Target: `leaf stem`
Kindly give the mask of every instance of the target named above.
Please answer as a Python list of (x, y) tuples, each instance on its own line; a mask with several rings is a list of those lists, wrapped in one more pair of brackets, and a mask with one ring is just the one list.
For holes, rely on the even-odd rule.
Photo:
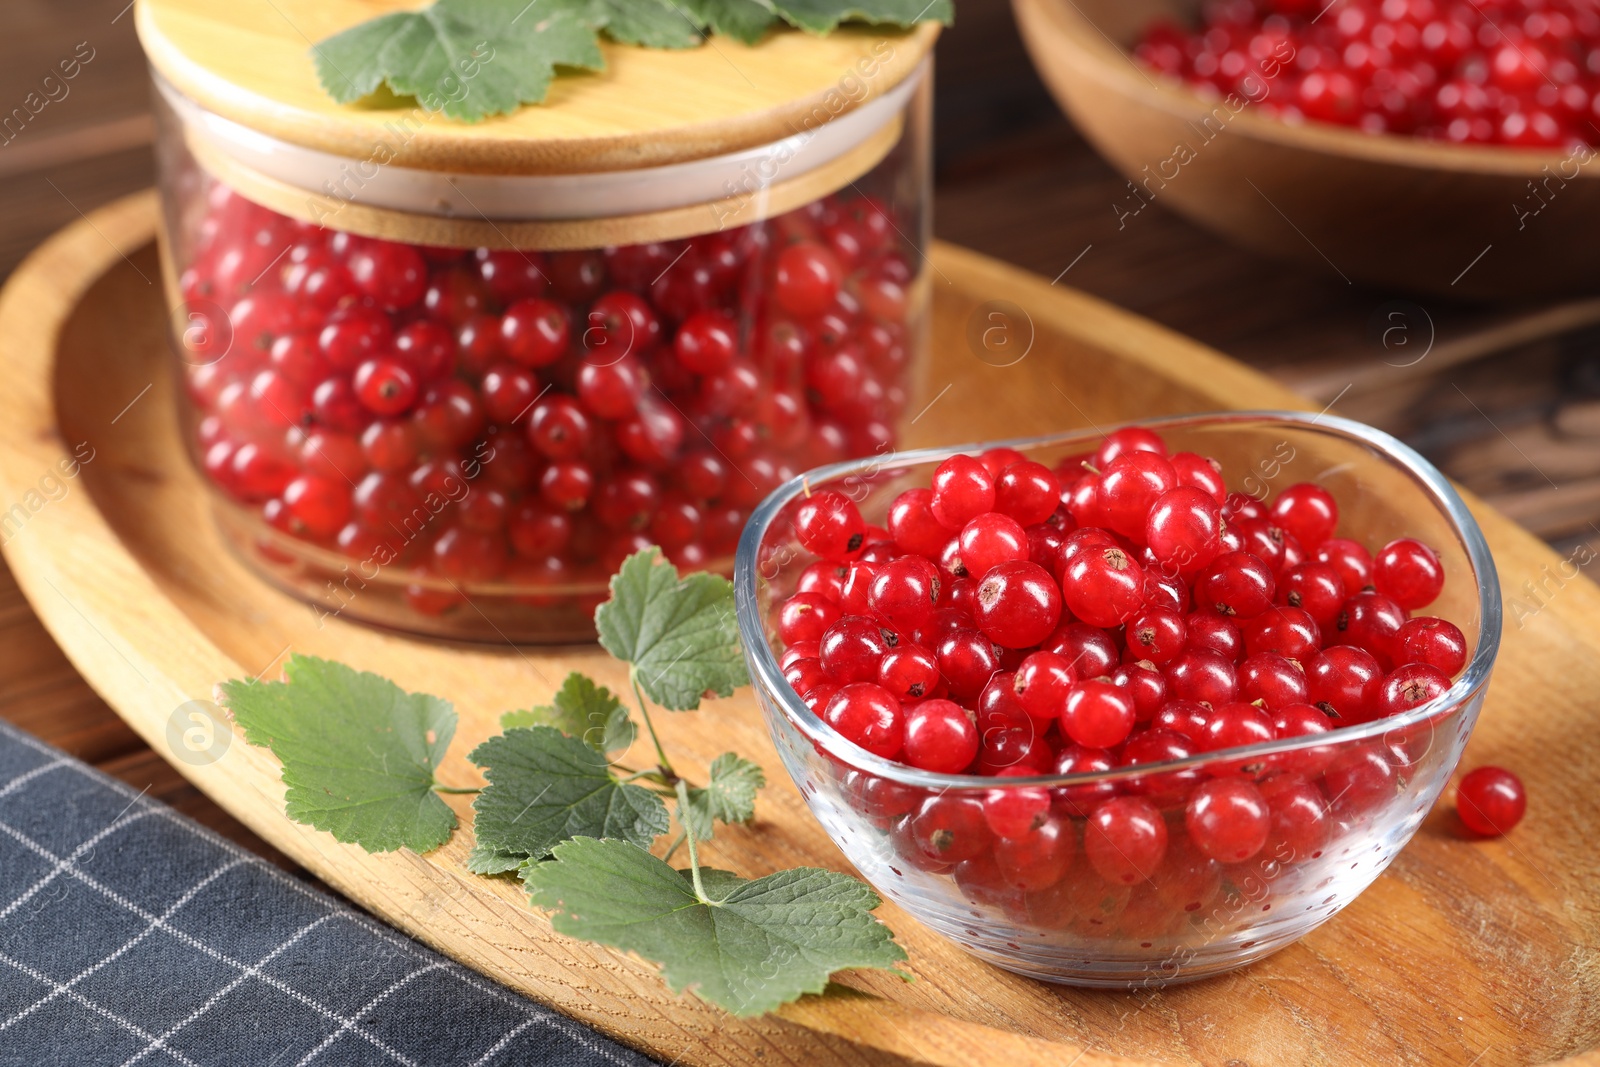
[(637, 681), (636, 672), (630, 665), (629, 680), (641, 714), (657, 752), (660, 768), (664, 774), (675, 779), (671, 763), (666, 754), (645, 704), (642, 692)]
[(432, 792), (443, 794), (450, 794), (473, 795), (482, 792), (481, 788), (477, 787), (465, 788), (467, 787), (450, 787), (439, 784), (435, 784), (432, 788)]
[(677, 784), (680, 818), (682, 825), (683, 835), (688, 847), (692, 882), (697, 897), (703, 904), (711, 904), (703, 886), (695, 843), (695, 835), (687, 823), (683, 821), (681, 813), (688, 809), (687, 784), (680, 779)]
[(677, 850), (684, 842), (687, 831), (680, 831), (673, 839), (670, 844), (663, 857), (663, 862), (669, 862)]

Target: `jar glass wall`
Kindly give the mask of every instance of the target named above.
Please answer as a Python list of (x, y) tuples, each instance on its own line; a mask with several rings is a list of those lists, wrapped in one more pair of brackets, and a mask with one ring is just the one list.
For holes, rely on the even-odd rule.
[[(257, 570), (325, 615), (467, 640), (564, 641), (592, 637), (592, 612), (621, 558), (652, 543), (682, 568), (727, 570), (746, 517), (771, 490), (809, 466), (892, 450), (915, 388), (927, 320), (927, 78), (917, 79), (876, 125), (862, 122), (829, 159), (787, 166), (818, 130), (741, 163), (736, 181), (662, 167), (630, 185), (653, 209), (592, 219), (573, 215), (583, 182), (565, 181), (560, 218), (507, 215), (516, 179), (499, 189), (495, 214), (400, 209), (363, 200), (361, 186), (374, 161), (352, 161), (321, 187), (298, 188), (272, 169), (319, 153), (233, 151), (211, 117), (158, 81), (164, 267), (173, 317), (182, 430), (230, 544)], [(630, 186), (615, 174), (595, 176), (592, 193), (614, 207)], [(692, 189), (704, 185), (704, 200), (660, 208), (664, 190)]]

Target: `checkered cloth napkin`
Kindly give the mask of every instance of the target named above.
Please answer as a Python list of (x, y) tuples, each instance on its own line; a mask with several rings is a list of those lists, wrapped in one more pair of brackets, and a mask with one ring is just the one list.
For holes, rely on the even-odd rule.
[(7, 1067), (132, 1067), (332, 1067), (336, 1065), (644, 1067), (653, 1062), (557, 1014), (504, 990), (296, 880), (169, 809), (27, 735), (0, 723), (0, 1065)]

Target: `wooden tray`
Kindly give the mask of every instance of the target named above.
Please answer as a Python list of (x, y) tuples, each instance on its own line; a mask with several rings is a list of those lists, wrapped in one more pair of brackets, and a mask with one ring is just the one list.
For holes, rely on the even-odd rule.
[[(1347, 911), (1301, 942), (1241, 972), (1169, 991), (1085, 992), (1021, 979), (966, 957), (887, 904), (881, 912), (910, 952), (915, 984), (876, 974), (844, 974), (835, 989), (758, 1020), (736, 1021), (696, 1000), (672, 997), (647, 963), (555, 935), (511, 884), (474, 877), (463, 869), (470, 834), (429, 855), (370, 856), (285, 819), (276, 763), (235, 739), (216, 763), (174, 765), (245, 824), (353, 900), (488, 975), (676, 1064), (863, 1064), (1335, 1064), (1385, 1062), (1502, 1064), (1557, 1061), (1600, 1063), (1600, 919), (1594, 892), (1600, 861), (1590, 835), (1600, 824), (1600, 633), (1600, 592), (1503, 517), (1477, 507), (1505, 581), (1509, 620), (1499, 670), (1467, 761), (1505, 763), (1522, 773), (1533, 799), (1526, 821), (1506, 841), (1466, 842), (1449, 811), (1437, 811), (1390, 869)], [(454, 785), (478, 781), (463, 754), (496, 728), (498, 712), (544, 699), (571, 667), (616, 685), (624, 676), (593, 649), (449, 648), (328, 621), (249, 576), (219, 542), (176, 436), (164, 351), (165, 314), (154, 251), (155, 199), (146, 193), (117, 203), (54, 237), (15, 274), (0, 302), (0, 351), (11, 374), (0, 399), (0, 508), (7, 558), (33, 605), (84, 676), (154, 748), (165, 753), (171, 713), (227, 677), (273, 674), (290, 649), (338, 658), (454, 700), (463, 720), (442, 777)], [(937, 346), (915, 444), (1018, 435), (1142, 415), (1232, 407), (1300, 406), (1294, 395), (1209, 350), (1098, 302), (952, 246), (933, 249)], [(800, 863), (843, 865), (776, 761), (753, 701), (742, 695), (696, 715), (664, 717), (666, 740), (691, 773), (728, 746), (766, 761), (772, 778), (753, 826), (720, 833), (709, 860), (753, 875)], [(1006, 328), (1020, 361), (980, 356), (984, 329)], [(83, 441), (95, 452), (74, 478), (59, 478), (57, 464)], [(1523, 582), (1543, 585), (1536, 611)]]

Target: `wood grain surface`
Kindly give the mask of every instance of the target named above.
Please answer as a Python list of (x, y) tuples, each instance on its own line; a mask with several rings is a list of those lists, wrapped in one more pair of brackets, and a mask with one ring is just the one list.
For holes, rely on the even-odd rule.
[[(1568, 557), (1584, 545), (1600, 546), (1600, 451), (1590, 439), (1600, 430), (1600, 343), (1584, 327), (1596, 314), (1592, 302), (1525, 301), (1488, 305), (1348, 284), (1329, 267), (1289, 267), (1237, 248), (1156, 205), (1121, 227), (1114, 208), (1127, 193), (1123, 177), (1102, 161), (1062, 116), (1029, 63), (1006, 3), (964, 0), (959, 25), (941, 37), (937, 51), (935, 229), (939, 235), (1083, 289), (1218, 348), (1346, 414), (1393, 431)], [(120, 195), (150, 185), (153, 175), (145, 69), (126, 0), (12, 0), (0, 40), (0, 111), (19, 105), (79, 42), (97, 49), (64, 100), (50, 102), (22, 132), (0, 144), (0, 275), (54, 230)], [(290, 862), (204, 796), (118, 719), (56, 648), (4, 567), (0, 569), (0, 714), (282, 863)], [(1506, 1024), (1536, 1014), (1513, 979), (1497, 979), (1474, 1010)], [(1213, 1032), (1225, 1018), (1159, 1006), (1171, 1031)], [(1405, 309), (1407, 349), (1386, 347), (1373, 327), (1397, 304)], [(1103, 1037), (1120, 1032), (1119, 1012), (1140, 1009), (1137, 1003), (1120, 1002), (1083, 1022)], [(1537, 738), (1525, 748), (1496, 751), (1495, 758), (1542, 760)], [(900, 1018), (861, 1006), (878, 1025), (894, 1031)], [(1593, 911), (1592, 895), (1575, 899), (1574, 912)], [(1496, 737), (1491, 716), (1476, 744)], [(1575, 1038), (1556, 1051), (1573, 1052), (1587, 1046)], [(1574, 996), (1593, 996), (1593, 982), (1585, 980)], [(1464, 895), (1466, 907), (1488, 906)], [(1490, 758), (1474, 747), (1468, 759)]]
[[(970, 959), (887, 905), (882, 912), (909, 948), (914, 985), (879, 974), (842, 975), (843, 991), (806, 1000), (768, 1019), (737, 1023), (694, 1001), (671, 998), (646, 965), (607, 950), (552, 935), (544, 918), (522, 906), (516, 886), (465, 874), (466, 834), (431, 855), (370, 856), (285, 820), (275, 761), (236, 740), (216, 762), (177, 768), (270, 843), (359, 903), (500, 980), (677, 1062), (1016, 1064), (1155, 1062), (1172, 1064), (1542, 1063), (1589, 1050), (1600, 1040), (1600, 997), (1594, 996), (1600, 919), (1588, 895), (1599, 866), (1584, 829), (1600, 817), (1595, 692), (1600, 686), (1600, 589), (1573, 579), (1509, 631), (1468, 763), (1503, 762), (1521, 769), (1535, 799), (1526, 822), (1506, 841), (1466, 841), (1449, 812), (1437, 811), (1387, 874), (1335, 920), (1279, 954), (1232, 975), (1182, 988), (1123, 994), (1064, 989), (1016, 977)], [(319, 629), (311, 612), (248, 576), (216, 540), (196, 475), (185, 466), (168, 406), (162, 307), (140, 274), (152, 271), (153, 202), (138, 196), (57, 237), (15, 276), (0, 306), (0, 351), (15, 379), (0, 401), (0, 494), (19, 501), (66, 451), (88, 441), (96, 453), (64, 494), (34, 511), (5, 548), (31, 599), (79, 669), (158, 750), (173, 711), (228, 676), (274, 673), (289, 650), (335, 656), (456, 700), (463, 722), (441, 779), (464, 786), (478, 779), (461, 754), (492, 731), (503, 707), (543, 698), (573, 666), (618, 685), (619, 666), (588, 647), (543, 652), (491, 647), (450, 648), (332, 622)], [(1283, 388), (1195, 344), (1072, 291), (952, 247), (934, 248), (936, 352), (928, 383), (941, 398), (918, 424), (926, 438), (971, 438), (1104, 423), (1125, 415), (1297, 404)], [(777, 765), (752, 699), (742, 694), (702, 714), (667, 718), (667, 742), (694, 773), (726, 746), (752, 753), (774, 772), (754, 826), (730, 831), (710, 848), (710, 861), (756, 874), (798, 862), (844, 864)], [(1556, 568), (1557, 557), (1510, 522), (1476, 503), (1510, 597), (1521, 579)], [(966, 346), (968, 324), (986, 323), (997, 299), (1015, 306), (1010, 323), (1033, 341), (1025, 360), (997, 368)], [(104, 240), (138, 250), (125, 262)]]
[[(720, 37), (692, 50), (659, 50), (603, 43), (604, 71), (566, 74), (553, 80), (545, 107), (530, 107), (470, 124), (417, 116), (399, 139), (391, 128), (414, 109), (409, 102), (394, 99), (352, 107), (337, 104), (317, 83), (311, 45), (377, 15), (418, 5), (400, 0), (139, 0), (135, 10), (139, 33), (154, 66), (182, 92), (227, 118), (288, 142), (358, 159), (369, 158), (380, 140), (392, 144), (398, 165), (463, 173), (583, 173), (679, 163), (778, 142), (882, 95), (905, 79), (932, 47), (940, 27), (927, 23), (905, 32), (846, 27), (824, 38), (786, 29), (772, 31), (755, 46)], [(471, 94), (471, 80), (463, 77), (461, 91)]]

